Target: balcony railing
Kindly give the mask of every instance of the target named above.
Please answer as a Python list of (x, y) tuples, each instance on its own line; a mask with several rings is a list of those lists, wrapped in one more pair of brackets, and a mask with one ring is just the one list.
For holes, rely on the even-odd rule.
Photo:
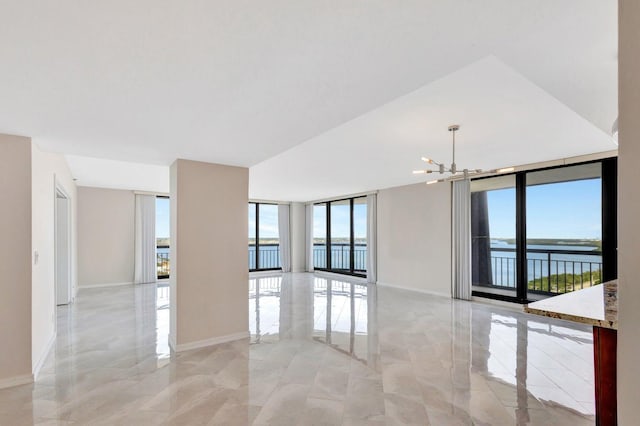
[(161, 279), (170, 278), (170, 268), (169, 251), (168, 253), (169, 246), (164, 245), (162, 246), (157, 246), (157, 278)]
[[(275, 243), (270, 243), (266, 244), (259, 244), (258, 251), (255, 244), (249, 244), (248, 249), (248, 256), (249, 270), (258, 270), (273, 269), (277, 269), (281, 268), (279, 244)], [(258, 254), (259, 259), (259, 264), (256, 264), (256, 251)]]
[[(336, 270), (350, 270), (350, 256), (351, 248), (349, 243), (335, 243), (331, 245), (331, 269)], [(367, 244), (357, 243), (354, 246), (354, 271), (361, 272), (366, 272), (367, 248)], [(327, 268), (326, 244), (314, 244), (313, 256), (314, 260), (314, 267), (323, 269)]]
[[(602, 252), (598, 251), (566, 250), (527, 249), (527, 272), (528, 280), (527, 287), (529, 291), (547, 294), (561, 294), (589, 287), (601, 283), (602, 259)], [(509, 248), (491, 248), (491, 262), (492, 284), (477, 284), (484, 286), (516, 289), (516, 266), (515, 249)]]

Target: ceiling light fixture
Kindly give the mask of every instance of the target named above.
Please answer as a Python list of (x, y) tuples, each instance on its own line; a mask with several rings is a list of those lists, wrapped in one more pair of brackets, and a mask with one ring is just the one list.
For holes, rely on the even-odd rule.
[[(460, 129), (460, 125), (456, 124), (448, 126), (448, 130), (452, 133), (452, 163), (448, 168), (444, 163), (439, 163), (428, 157), (421, 157), (422, 161), (437, 166), (437, 170), (432, 170), (428, 169), (424, 170), (416, 170), (412, 172), (415, 174), (425, 174), (436, 173), (443, 174), (448, 173), (452, 174), (448, 178), (429, 181), (426, 184), (432, 184), (452, 179), (461, 176), (466, 179), (473, 175), (483, 173), (482, 169), (458, 169), (455, 159), (455, 134)], [(513, 168), (505, 168), (503, 172), (513, 171)]]

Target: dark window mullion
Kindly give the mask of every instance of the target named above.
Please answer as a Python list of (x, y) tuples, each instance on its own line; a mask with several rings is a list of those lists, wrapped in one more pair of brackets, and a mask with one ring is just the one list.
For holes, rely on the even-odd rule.
[(326, 264), (327, 270), (332, 270), (331, 253), (331, 203), (327, 202), (325, 206), (326, 208), (326, 239), (325, 243), (326, 247)]
[(259, 203), (255, 203), (255, 218), (256, 216), (255, 225), (255, 231), (256, 239), (255, 243), (256, 249), (256, 270), (260, 270), (259, 253)]
[(526, 225), (526, 172), (521, 172), (516, 174), (516, 263), (517, 267), (516, 296), (520, 302), (525, 302), (527, 298), (527, 283), (528, 279), (527, 268), (527, 248)]
[(350, 201), (350, 256), (349, 254), (350, 262), (350, 273), (353, 274), (355, 269), (354, 268), (354, 251), (355, 247), (354, 242), (354, 200), (353, 197)]

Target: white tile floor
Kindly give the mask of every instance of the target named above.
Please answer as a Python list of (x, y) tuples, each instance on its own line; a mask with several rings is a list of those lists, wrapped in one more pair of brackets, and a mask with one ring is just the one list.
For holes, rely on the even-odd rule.
[(590, 328), (491, 305), (459, 301), (387, 288), (379, 288), (306, 274), (253, 278), (249, 284), (250, 339), (172, 355), (167, 346), (168, 318), (168, 288), (154, 285), (82, 290), (74, 306), (59, 309), (57, 343), (36, 384), (0, 390), (0, 424), (100, 424), (143, 425), (151, 424), (302, 425), (414, 424), (419, 425), (508, 425), (512, 424), (577, 425), (594, 423), (592, 340)]

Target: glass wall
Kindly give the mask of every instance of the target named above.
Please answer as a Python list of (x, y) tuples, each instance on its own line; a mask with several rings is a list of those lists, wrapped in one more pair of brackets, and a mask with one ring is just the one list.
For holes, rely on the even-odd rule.
[(473, 290), (514, 297), (516, 293), (517, 273), (516, 250), (516, 183), (515, 174), (471, 181), (471, 203), (472, 263), (472, 278)]
[(156, 199), (156, 256), (157, 278), (161, 279), (170, 278), (170, 261), (169, 257), (170, 253), (170, 201), (169, 197), (159, 196)]
[(327, 203), (320, 203), (313, 206), (313, 242), (314, 246), (313, 251), (313, 255), (314, 269), (327, 269), (327, 263)]
[(353, 199), (353, 219), (354, 241), (354, 261), (353, 259), (354, 272), (362, 274), (366, 274), (367, 268), (367, 201), (366, 197), (361, 197)]
[(317, 269), (353, 275), (366, 275), (367, 239), (367, 211), (366, 196), (348, 199), (314, 204), (314, 268)]
[(351, 200), (342, 200), (330, 203), (330, 227), (331, 257), (330, 261), (331, 269), (337, 272), (351, 272)]
[(600, 162), (526, 173), (526, 185), (527, 287), (528, 293), (555, 294), (569, 292), (601, 283), (602, 261), (602, 169)]
[(249, 226), (248, 234), (249, 238), (248, 255), (249, 270), (273, 270), (281, 268), (279, 245), (278, 210), (278, 206), (274, 204), (256, 203), (249, 203), (249, 210), (248, 214)]
[(508, 299), (522, 303), (590, 287), (616, 277), (617, 247), (616, 232), (617, 200), (616, 177), (617, 163), (615, 158), (581, 164), (521, 172), (509, 175), (473, 180), (471, 184), (472, 272), (473, 292), (477, 295)]

